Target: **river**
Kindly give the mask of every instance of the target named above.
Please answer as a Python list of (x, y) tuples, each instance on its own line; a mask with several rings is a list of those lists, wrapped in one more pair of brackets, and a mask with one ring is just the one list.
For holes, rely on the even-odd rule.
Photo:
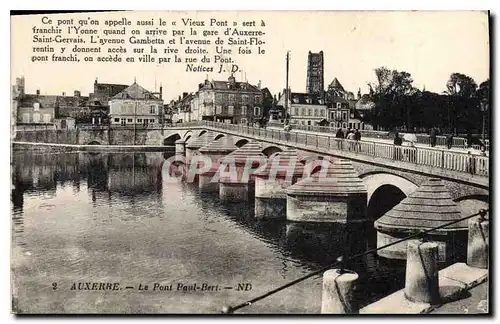
[[(111, 313), (115, 314), (172, 313), (219, 313), (223, 305), (236, 305), (331, 263), (345, 250), (359, 252), (373, 246), (373, 228), (357, 226), (291, 223), (284, 221), (264, 221), (253, 218), (253, 203), (225, 204), (218, 200), (218, 193), (201, 193), (196, 184), (163, 181), (161, 164), (171, 153), (116, 153), (111, 154), (69, 153), (50, 153), (19, 151), (12, 156), (12, 243), (11, 256), (13, 307), (18, 313)], [(357, 293), (361, 307), (404, 286), (404, 263), (386, 261), (371, 255), (349, 265), (360, 277)], [(243, 309), (237, 313), (319, 313), (321, 306), (321, 276), (315, 276)], [(85, 288), (100, 282), (119, 284), (120, 290), (85, 290), (71, 289), (75, 284)]]

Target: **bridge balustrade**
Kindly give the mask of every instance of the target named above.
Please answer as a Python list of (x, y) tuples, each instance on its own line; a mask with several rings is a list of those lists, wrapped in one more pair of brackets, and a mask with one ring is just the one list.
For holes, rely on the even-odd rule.
[(307, 147), (322, 148), (326, 151), (337, 150), (359, 154), (396, 161), (400, 161), (420, 165), (431, 167), (437, 167), (448, 170), (472, 174), (472, 175), (489, 176), (489, 157), (442, 150), (434, 148), (426, 148), (410, 146), (396, 146), (391, 144), (366, 141), (359, 141), (335, 138), (334, 136), (328, 135), (311, 134), (298, 132), (287, 132), (277, 129), (268, 129), (251, 126), (236, 125), (208, 122), (204, 125), (211, 127), (229, 130), (241, 135), (246, 135), (279, 143), (288, 144), (295, 144), (299, 147)]

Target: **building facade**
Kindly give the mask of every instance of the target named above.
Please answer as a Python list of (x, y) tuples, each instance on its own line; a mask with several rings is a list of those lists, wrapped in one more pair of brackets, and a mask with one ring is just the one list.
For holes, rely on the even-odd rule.
[(324, 69), (323, 50), (318, 53), (312, 53), (310, 50), (308, 54), (307, 75), (306, 92), (309, 94), (323, 95), (324, 89)]
[(89, 122), (95, 125), (105, 124), (109, 124), (109, 103), (110, 99), (128, 87), (128, 85), (119, 84), (99, 83), (96, 77), (94, 84), (93, 93), (89, 94), (89, 99), (87, 105), (89, 109)]
[(254, 123), (261, 119), (263, 115), (263, 95), (259, 86), (252, 85), (247, 82), (237, 82), (232, 74), (227, 81), (210, 81), (207, 79), (202, 83), (199, 84), (197, 92), (192, 94), (185, 94), (176, 101), (170, 103), (173, 111), (173, 122), (182, 122), (198, 120), (207, 120), (238, 124), (245, 124)]
[[(298, 125), (318, 125), (323, 121), (327, 119), (327, 106), (323, 98), (318, 96), (305, 93), (301, 93), (291, 92), (290, 95), (288, 106), (290, 117), (290, 123)], [(286, 91), (284, 91), (279, 100), (277, 106), (285, 107)]]
[(48, 125), (53, 123), (56, 116), (56, 112), (58, 103), (58, 96), (52, 95), (41, 95), (38, 89), (35, 94), (25, 94), (25, 78), (21, 77), (16, 79), (16, 83), (13, 88), (13, 107), (16, 111), (15, 115), (17, 124), (43, 124)]
[(111, 98), (109, 102), (110, 109), (109, 116), (111, 125), (120, 125), (124, 126), (129, 125), (140, 125), (144, 126), (153, 125), (160, 125), (163, 121), (163, 100), (156, 95), (134, 82), (133, 84)]
[(171, 105), (173, 113), (172, 122), (175, 123), (189, 122), (191, 121), (198, 120), (198, 112), (195, 106), (197, 106), (197, 94), (195, 94), (184, 92), (176, 101), (172, 101)]

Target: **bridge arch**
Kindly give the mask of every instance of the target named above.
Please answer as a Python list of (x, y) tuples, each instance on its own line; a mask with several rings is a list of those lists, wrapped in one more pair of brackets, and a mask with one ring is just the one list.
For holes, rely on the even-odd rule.
[(235, 145), (239, 148), (247, 144), (249, 141), (248, 139), (242, 138), (244, 139), (240, 139), (236, 141)]
[(198, 133), (198, 137), (199, 137), (206, 133), (208, 131), (206, 130), (202, 130)]
[(186, 142), (188, 138), (191, 137), (192, 137), (193, 134), (191, 130), (189, 130), (184, 134), (183, 138)]
[(177, 133), (174, 134), (167, 137), (163, 140), (163, 145), (168, 146), (173, 146), (175, 145), (175, 141), (181, 139), (181, 136)]
[(102, 145), (99, 141), (93, 140), (89, 142), (85, 145)]
[(214, 140), (217, 140), (221, 138), (227, 136), (224, 134), (221, 133), (217, 134), (214, 138)]
[(464, 196), (454, 200), (460, 207), (463, 217), (477, 213), (481, 209), (489, 209), (489, 195), (476, 194), (474, 195), (470, 195)]
[(277, 152), (281, 152), (284, 150), (276, 146), (272, 145), (263, 149), (262, 152), (262, 153), (267, 156), (265, 157), (269, 157), (273, 154)]
[(413, 192), (417, 190), (418, 185), (403, 177), (391, 173), (379, 172), (372, 172), (361, 175), (360, 176), (367, 188), (368, 193), (367, 196), (367, 215), (369, 219), (375, 220), (383, 215)]
[(272, 159), (277, 156), (282, 152), (278, 151), (276, 152), (275, 152), (269, 156), (269, 159)]

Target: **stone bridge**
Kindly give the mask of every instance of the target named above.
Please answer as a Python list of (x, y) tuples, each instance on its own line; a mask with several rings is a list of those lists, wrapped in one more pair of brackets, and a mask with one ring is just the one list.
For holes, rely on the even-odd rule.
[(383, 214), (412, 192), (430, 177), (441, 178), (455, 201), (459, 203), (466, 214), (476, 213), (479, 208), (487, 208), (489, 204), (489, 158), (484, 156), (471, 155), (432, 148), (427, 149), (404, 146), (396, 147), (389, 144), (364, 141), (350, 143), (347, 139), (341, 141), (328, 134), (322, 135), (308, 134), (304, 132), (287, 133), (280, 130), (269, 130), (260, 128), (211, 122), (198, 122), (196, 123), (187, 123), (172, 127), (143, 129), (96, 127), (85, 127), (71, 131), (49, 131), (17, 132), (15, 141), (60, 143), (84, 145), (141, 145), (149, 147), (162, 146), (173, 146), (176, 140), (182, 139), (188, 143), (195, 138), (205, 135), (209, 130), (214, 133), (213, 140), (232, 134), (236, 146), (240, 147), (252, 140), (258, 140), (265, 144), (263, 152), (267, 157), (286, 148), (294, 148), (305, 153), (349, 159), (368, 189), (368, 215), (375, 218)]
[[(162, 136), (156, 138), (154, 144), (172, 144), (179, 139), (183, 139), (188, 143), (193, 139), (205, 135), (209, 129), (214, 133), (212, 140), (231, 134), (234, 139), (236, 146), (240, 147), (252, 140), (257, 140), (265, 143), (263, 153), (268, 156), (288, 148), (294, 148), (304, 153), (349, 159), (365, 184), (368, 190), (368, 217), (374, 219), (379, 217), (417, 189), (420, 185), (430, 178), (440, 177), (451, 194), (453, 198), (461, 207), (465, 215), (477, 212), (481, 208), (489, 208), (489, 182), (488, 175), (482, 170), (471, 173), (451, 168), (441, 168), (428, 163), (415, 163), (418, 159), (414, 161), (402, 159), (395, 160), (376, 156), (372, 156), (351, 150), (342, 149), (338, 150), (336, 144), (331, 143), (330, 147), (321, 146), (322, 139), (309, 140), (307, 137), (305, 141), (286, 140), (286, 135), (277, 130), (272, 134), (262, 134), (262, 129), (250, 127), (244, 127), (247, 131), (238, 129), (232, 125), (219, 125), (215, 123), (207, 123), (206, 125), (186, 126), (166, 129)], [(460, 155), (457, 161), (450, 163), (451, 165), (460, 163)], [(430, 149), (431, 153), (438, 152), (442, 154), (440, 150)], [(399, 147), (403, 150), (407, 147)]]

